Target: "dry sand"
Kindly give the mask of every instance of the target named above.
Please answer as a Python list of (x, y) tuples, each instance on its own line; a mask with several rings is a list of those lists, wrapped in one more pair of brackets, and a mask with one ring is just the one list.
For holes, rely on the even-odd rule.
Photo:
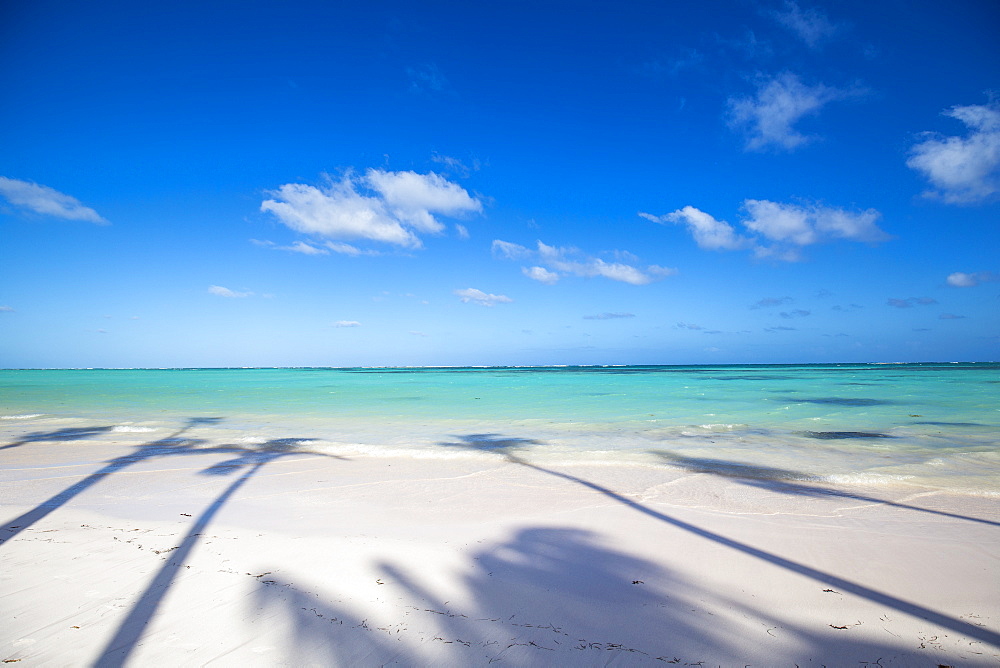
[(29, 443), (0, 452), (0, 661), (24, 665), (259, 666), (349, 665), (502, 666), (677, 665), (732, 666), (1000, 666), (1000, 499), (952, 495), (905, 487), (868, 489), (772, 483), (662, 467), (541, 466), (501, 453), (494, 460), (343, 458), (291, 453), (297, 444), (273, 443), (256, 452), (190, 451), (167, 442), (137, 458), (123, 442)]

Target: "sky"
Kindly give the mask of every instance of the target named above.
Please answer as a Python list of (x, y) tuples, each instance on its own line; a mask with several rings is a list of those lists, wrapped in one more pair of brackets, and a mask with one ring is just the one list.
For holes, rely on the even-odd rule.
[(0, 367), (357, 366), (802, 363), (1000, 360), (1000, 6), (994, 0), (843, 2), (792, 1), (610, 2), (63, 2), (6, 0), (0, 14)]

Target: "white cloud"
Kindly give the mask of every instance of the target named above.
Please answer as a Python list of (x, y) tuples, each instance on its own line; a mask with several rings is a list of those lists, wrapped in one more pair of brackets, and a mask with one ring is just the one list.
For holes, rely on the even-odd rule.
[(815, 226), (810, 224), (808, 212), (802, 208), (794, 205), (786, 205), (764, 200), (746, 200), (743, 205), (751, 217), (742, 223), (749, 229), (760, 234), (770, 240), (787, 242), (802, 246), (815, 243), (818, 237)]
[(797, 3), (786, 0), (784, 11), (775, 11), (771, 14), (776, 20), (794, 33), (810, 47), (815, 48), (823, 41), (835, 34), (838, 27), (828, 19), (825, 14), (815, 8), (811, 8), (803, 10)]
[(798, 132), (793, 126), (804, 116), (817, 113), (826, 103), (846, 96), (843, 91), (822, 85), (808, 86), (802, 83), (798, 76), (790, 73), (783, 73), (770, 79), (762, 80), (754, 97), (729, 100), (729, 125), (746, 133), (746, 149), (755, 151), (774, 146), (786, 150), (792, 150), (809, 141), (809, 137)]
[(361, 323), (357, 321), (341, 320), (334, 323), (334, 327), (341, 328), (351, 328), (360, 327)]
[[(659, 278), (677, 273), (676, 269), (652, 265), (644, 269), (622, 262), (607, 262), (601, 259), (584, 255), (576, 248), (550, 246), (540, 241), (537, 242), (537, 251), (510, 242), (495, 240), (492, 246), (494, 254), (509, 260), (531, 260), (539, 263), (539, 266), (523, 267), (522, 272), (530, 278), (549, 284), (555, 284), (563, 274), (581, 277), (602, 277), (635, 285), (647, 284)], [(627, 253), (617, 252), (618, 257), (635, 257)]]
[(663, 216), (657, 216), (640, 212), (640, 216), (657, 223), (685, 224), (700, 248), (712, 250), (732, 250), (745, 247), (749, 244), (749, 240), (738, 235), (733, 227), (724, 221), (720, 221), (692, 206), (686, 206), (681, 209)]
[(463, 225), (459, 224), (455, 224), (454, 226), (457, 236), (461, 239), (466, 240), (470, 238), (470, 235), (467, 228)]
[[(339, 181), (329, 181), (323, 188), (302, 184), (286, 184), (269, 193), (273, 197), (262, 203), (261, 210), (272, 213), (285, 225), (298, 232), (334, 240), (360, 239), (390, 244), (406, 248), (419, 248), (422, 244), (416, 233), (439, 233), (445, 228), (434, 214), (453, 217), (482, 211), (482, 204), (461, 187), (434, 173), (392, 172), (370, 169), (361, 178), (349, 173)], [(330, 247), (336, 252), (346, 252), (347, 247)]]
[(379, 194), (396, 218), (422, 232), (440, 233), (444, 226), (432, 216), (432, 212), (452, 217), (471, 212), (482, 212), (482, 204), (461, 187), (432, 172), (425, 175), (410, 171), (404, 172), (391, 172), (369, 169), (366, 173), (365, 179)]
[(499, 255), (506, 259), (515, 260), (519, 260), (532, 257), (533, 251), (523, 246), (513, 243), (500, 240), (494, 240), (491, 247), (494, 254)]
[(742, 223), (749, 229), (772, 241), (785, 242), (802, 246), (835, 239), (869, 242), (885, 241), (891, 237), (875, 224), (882, 215), (876, 210), (870, 209), (855, 212), (817, 205), (782, 204), (765, 200), (745, 200), (744, 207), (750, 217)]
[(924, 196), (941, 198), (944, 202), (960, 204), (972, 203), (984, 200), (1000, 192), (1000, 104), (956, 106), (943, 114), (963, 122), (969, 130), (965, 137), (932, 135), (912, 148), (910, 158), (906, 161), (907, 166), (922, 173), (936, 189), (924, 192)]
[(489, 294), (474, 288), (467, 288), (453, 291), (455, 295), (459, 296), (463, 303), (470, 303), (470, 302), (484, 306), (491, 307), (499, 303), (510, 303), (514, 300), (504, 295), (499, 295)]
[(225, 287), (213, 285), (208, 288), (209, 293), (217, 296), (229, 298), (242, 298), (252, 296), (253, 292), (237, 292)]
[(464, 177), (468, 177), (473, 171), (479, 171), (481, 166), (478, 159), (473, 159), (471, 166), (466, 164), (459, 159), (454, 157), (435, 153), (430, 159), (434, 162), (440, 164), (452, 172)]
[(988, 271), (971, 273), (959, 272), (955, 272), (949, 275), (946, 280), (948, 284), (954, 287), (973, 287), (981, 283), (987, 282), (1000, 281), (1000, 274)]
[(684, 224), (700, 248), (711, 250), (723, 250), (752, 249), (757, 256), (793, 261), (800, 259), (798, 247), (839, 239), (867, 242), (878, 242), (891, 238), (876, 224), (881, 215), (877, 210), (851, 211), (814, 204), (804, 205), (779, 203), (766, 200), (744, 200), (743, 208), (746, 213), (741, 223), (751, 235), (741, 235), (730, 225), (690, 205), (661, 217), (642, 212), (638, 215), (654, 222)]
[(298, 241), (289, 246), (280, 246), (271, 241), (251, 239), (251, 243), (262, 247), (292, 252), (296, 252), (308, 255), (328, 255), (330, 251), (351, 256), (368, 255), (380, 255), (378, 251), (360, 249), (347, 243), (330, 241), (324, 242), (321, 247), (306, 242)]
[(601, 314), (583, 316), (583, 319), (592, 320), (600, 320), (623, 319), (634, 318), (635, 314), (629, 313), (609, 312), (607, 313), (599, 313)]
[(282, 248), (285, 250), (310, 255), (326, 255), (330, 253), (327, 250), (310, 245), (301, 241), (296, 241), (290, 246)]
[(550, 271), (541, 266), (535, 266), (531, 267), (522, 267), (522, 273), (526, 276), (534, 280), (550, 285), (554, 284), (559, 281), (560, 276), (558, 273)]
[(0, 312), (14, 312), (14, 310), (12, 307), (4, 305), (0, 305)]
[(40, 184), (0, 176), (0, 194), (15, 206), (30, 210), (35, 213), (71, 220), (80, 220), (104, 225), (109, 223), (93, 209), (85, 206), (75, 198)]

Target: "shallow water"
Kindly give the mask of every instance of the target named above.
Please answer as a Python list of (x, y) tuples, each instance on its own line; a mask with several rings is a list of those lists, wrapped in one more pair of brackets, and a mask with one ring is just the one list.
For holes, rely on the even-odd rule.
[(661, 466), (762, 481), (807, 480), (877, 485), (904, 483), (972, 493), (1000, 494), (1000, 364), (974, 364), (386, 369), (0, 370), (0, 447), (16, 443), (46, 448), (61, 442), (80, 447), (96, 439), (138, 445), (170, 437), (253, 446), (288, 439), (307, 439), (311, 449), (347, 456), (377, 455), (498, 459), (509, 455), (545, 463), (595, 463), (625, 466)]

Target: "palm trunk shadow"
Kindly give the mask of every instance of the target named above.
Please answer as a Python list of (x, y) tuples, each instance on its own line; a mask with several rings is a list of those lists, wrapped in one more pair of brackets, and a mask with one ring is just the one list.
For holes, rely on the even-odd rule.
[(598, 484), (569, 474), (545, 468), (531, 463), (517, 456), (513, 451), (520, 445), (539, 442), (534, 440), (515, 438), (498, 438), (496, 434), (475, 434), (461, 437), (460, 443), (441, 443), (441, 445), (498, 452), (502, 453), (509, 462), (569, 481), (595, 491), (630, 508), (667, 524), (824, 584), (894, 609), (905, 614), (922, 619), (1000, 648), (1000, 633), (962, 621), (922, 606), (811, 567), (689, 523), (657, 511)]
[[(213, 424), (222, 418), (190, 418), (185, 425), (168, 437), (138, 446), (136, 451), (110, 460), (107, 465), (6, 524), (4, 528), (6, 533), (0, 537), (0, 546), (47, 516), (102, 480), (128, 466), (141, 461), (165, 456), (182, 454), (234, 452), (237, 448), (229, 446), (196, 449), (192, 446), (204, 443), (202, 439), (180, 439), (181, 435), (192, 427), (202, 424)], [(82, 430), (64, 430), (50, 434), (53, 438), (35, 438), (25, 442), (45, 440), (77, 440), (111, 428), (103, 428)], [(54, 436), (69, 431), (73, 431), (73, 438), (54, 438)]]
[(134, 605), (114, 636), (107, 644), (94, 665), (102, 667), (122, 666), (136, 647), (145, 628), (156, 612), (177, 573), (183, 565), (189, 554), (199, 541), (202, 533), (217, 513), (236, 492), (242, 486), (264, 466), (266, 462), (259, 462), (231, 484), (198, 518), (180, 544), (150, 583)]
[[(249, 450), (238, 448), (218, 449), (213, 450), (240, 453), (234, 459), (214, 464), (201, 473), (208, 475), (227, 475), (241, 468), (248, 467), (245, 473), (232, 483), (198, 517), (176, 550), (172, 551), (171, 555), (132, 607), (115, 634), (107, 644), (94, 664), (100, 668), (122, 666), (136, 648), (146, 627), (155, 614), (178, 572), (193, 549), (197, 545), (204, 530), (218, 512), (247, 481), (255, 475), (266, 465), (280, 458), (297, 454), (318, 454), (295, 450), (296, 445), (309, 439), (290, 438), (273, 440), (263, 444), (259, 450)], [(344, 458), (334, 455), (324, 455), (340, 459)]]

